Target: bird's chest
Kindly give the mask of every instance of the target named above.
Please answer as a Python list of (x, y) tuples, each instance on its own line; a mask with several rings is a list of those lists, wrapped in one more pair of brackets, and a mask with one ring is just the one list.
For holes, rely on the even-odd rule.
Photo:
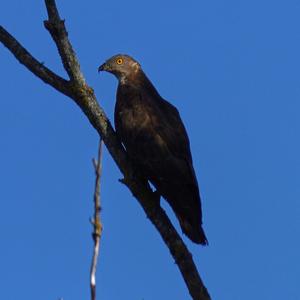
[(136, 132), (136, 133), (148, 127), (150, 123), (150, 119), (149, 114), (146, 113), (140, 105), (136, 105), (134, 106), (128, 107), (124, 107), (116, 112), (116, 120), (117, 124), (122, 126), (125, 130), (130, 131)]
[(117, 94), (117, 100), (115, 110), (115, 123), (117, 131), (126, 132), (132, 134), (137, 134), (140, 132), (151, 128), (151, 114), (147, 105), (148, 104), (143, 102), (138, 92), (134, 90), (125, 90)]

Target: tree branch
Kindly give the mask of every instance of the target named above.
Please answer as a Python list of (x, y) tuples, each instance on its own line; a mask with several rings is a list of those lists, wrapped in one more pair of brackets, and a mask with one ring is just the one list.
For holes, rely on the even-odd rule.
[(186, 246), (167, 216), (165, 212), (159, 205), (159, 195), (152, 191), (148, 183), (143, 180), (135, 171), (128, 157), (124, 148), (119, 141), (110, 123), (103, 110), (99, 105), (92, 89), (86, 84), (74, 51), (68, 38), (64, 23), (60, 18), (54, 0), (45, 0), (49, 18), (45, 23), (46, 28), (48, 29), (59, 51), (64, 67), (70, 78), (70, 81), (66, 81), (41, 64), (34, 58), (4, 29), (0, 26), (0, 41), (12, 52), (14, 56), (34, 74), (51, 86), (74, 100), (87, 117), (92, 125), (98, 132), (117, 165), (124, 176), (123, 182), (131, 191), (134, 196), (139, 202), (143, 208), (147, 216), (159, 232), (178, 266), (190, 293), (191, 297), (195, 300), (209, 300), (211, 299), (200, 277), (192, 257)]
[(57, 75), (37, 60), (11, 35), (0, 25), (0, 40), (7, 49), (14, 55), (17, 60), (43, 81), (53, 87), (67, 96), (71, 96), (69, 86), (69, 82)]
[(101, 236), (103, 227), (100, 218), (101, 205), (100, 190), (100, 183), (102, 171), (102, 148), (103, 143), (101, 138), (99, 144), (98, 156), (97, 160), (93, 159), (93, 163), (95, 171), (96, 178), (95, 182), (94, 201), (94, 216), (92, 221), (93, 227), (93, 233), (92, 235), (94, 243), (94, 247), (92, 261), (91, 265), (90, 278), (91, 300), (96, 300), (96, 274), (97, 264), (99, 253)]
[(44, 21), (44, 25), (51, 35), (56, 45), (62, 61), (63, 65), (71, 80), (72, 81), (78, 84), (85, 85), (85, 80), (80, 70), (80, 66), (68, 37), (68, 34), (64, 24), (66, 22), (63, 20), (61, 20), (54, 0), (45, 0), (45, 2), (48, 14), (48, 20)]

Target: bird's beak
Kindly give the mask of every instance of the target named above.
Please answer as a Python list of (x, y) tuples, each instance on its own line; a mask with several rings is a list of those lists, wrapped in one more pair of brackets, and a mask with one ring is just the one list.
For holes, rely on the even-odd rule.
[(106, 63), (102, 64), (100, 67), (99, 65), (98, 72), (103, 71), (107, 71), (108, 69), (108, 65)]

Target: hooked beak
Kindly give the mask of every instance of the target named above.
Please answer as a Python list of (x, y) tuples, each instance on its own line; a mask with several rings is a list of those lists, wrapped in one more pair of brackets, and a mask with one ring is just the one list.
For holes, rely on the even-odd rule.
[(99, 65), (98, 72), (99, 73), (101, 71), (108, 71), (109, 68), (107, 64), (105, 63), (103, 64), (100, 66)]

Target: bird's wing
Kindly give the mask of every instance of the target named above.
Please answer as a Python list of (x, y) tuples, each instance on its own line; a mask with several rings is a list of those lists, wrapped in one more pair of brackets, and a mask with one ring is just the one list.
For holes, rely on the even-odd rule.
[(193, 166), (189, 140), (187, 133), (178, 111), (173, 105), (159, 96), (147, 93), (142, 91), (141, 94), (141, 99), (147, 109), (152, 120), (151, 124), (152, 132), (158, 137), (162, 144), (161, 147), (167, 148), (169, 164), (180, 171), (181, 169), (186, 176), (183, 176), (191, 183), (197, 185), (197, 182)]
[(164, 140), (169, 146), (173, 154), (179, 157), (186, 159), (192, 164), (192, 159), (191, 155), (189, 139), (185, 128), (178, 111), (174, 106), (165, 100), (161, 99), (161, 103), (160, 108), (163, 112), (164, 116), (162, 120), (162, 125), (158, 133), (162, 136)]
[(182, 171), (182, 176), (173, 177), (178, 179), (184, 177), (190, 182), (196, 184), (196, 179), (193, 167), (189, 141), (186, 131), (177, 109), (171, 104), (149, 89), (141, 89), (137, 90), (130, 87), (123, 86), (118, 89), (117, 98), (117, 103), (115, 113), (115, 125), (120, 138), (125, 145), (129, 153), (141, 163), (148, 164), (149, 168), (161, 169), (165, 169)]
[(147, 103), (151, 110), (151, 116), (155, 116), (152, 123), (154, 130), (162, 139), (168, 148), (171, 154), (179, 158), (186, 160), (190, 164), (192, 164), (192, 158), (190, 148), (190, 144), (188, 136), (185, 128), (178, 111), (173, 105), (159, 96), (154, 97), (146, 93), (141, 93), (142, 101)]
[[(172, 104), (161, 98), (153, 97), (149, 98), (149, 94), (143, 95), (143, 101), (151, 101), (153, 105), (149, 105), (153, 111), (150, 115), (154, 117), (152, 124), (153, 132), (160, 137), (162, 143), (161, 147), (167, 149), (167, 151), (158, 151), (156, 157), (160, 157), (158, 164), (152, 160), (148, 161), (148, 167), (153, 173), (152, 181), (158, 189), (167, 200), (175, 212), (185, 233), (194, 241), (206, 243), (205, 235), (201, 229), (202, 217), (200, 197), (197, 180), (193, 166), (190, 148), (189, 139), (183, 123), (177, 110)], [(166, 154), (162, 158), (160, 153)]]

